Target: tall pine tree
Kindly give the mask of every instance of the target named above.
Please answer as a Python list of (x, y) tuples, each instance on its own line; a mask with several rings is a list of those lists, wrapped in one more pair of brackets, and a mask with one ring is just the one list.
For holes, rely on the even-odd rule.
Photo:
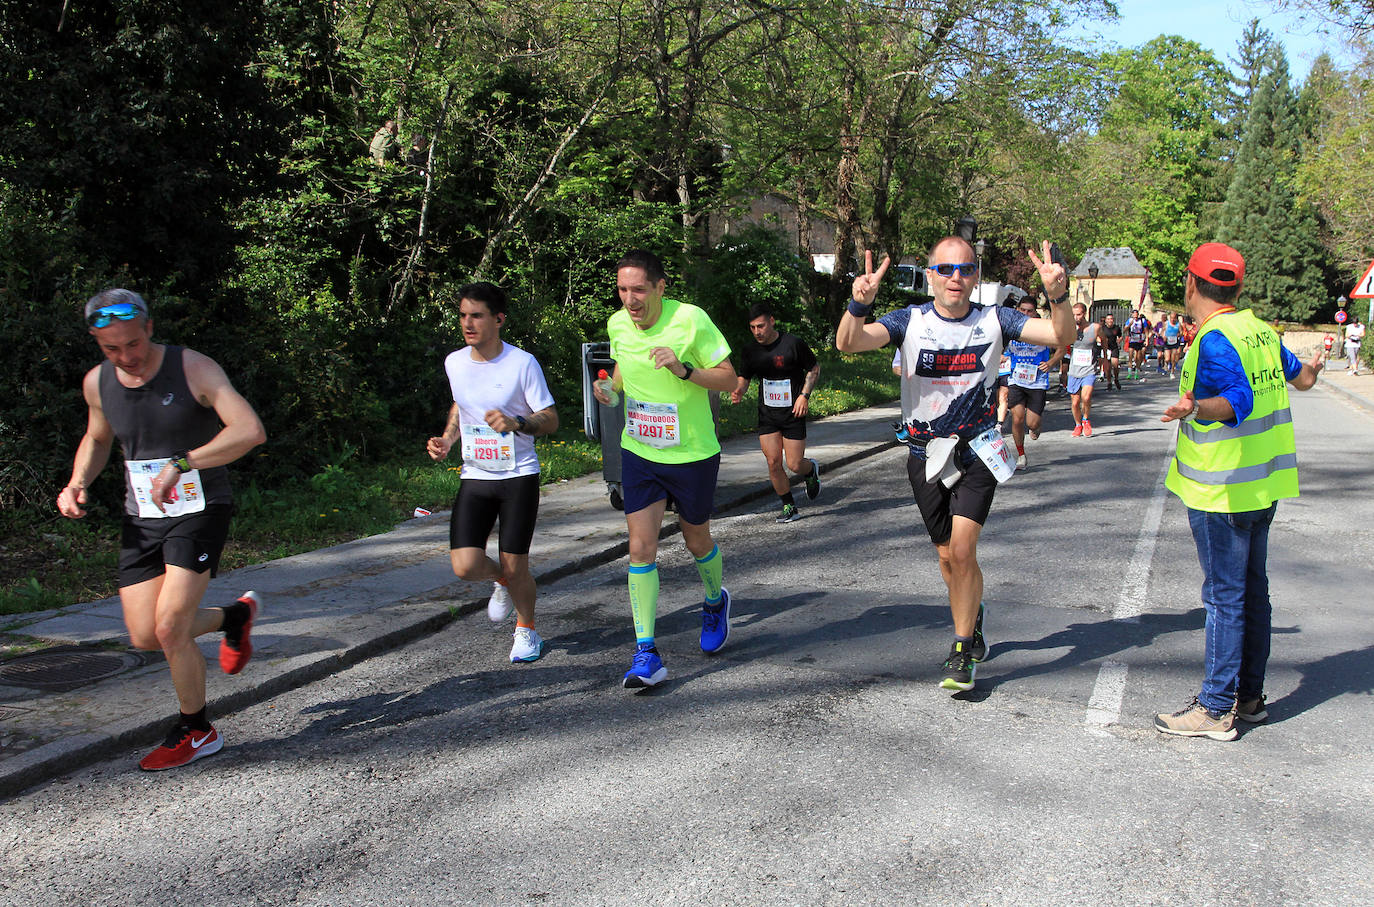
[(1268, 66), (1253, 92), (1230, 186), (1220, 215), (1219, 236), (1244, 254), (1247, 267), (1241, 304), (1252, 308), (1259, 317), (1303, 322), (1323, 304), (1325, 297), (1320, 264), (1326, 258), (1311, 205), (1297, 200), (1295, 182), (1302, 141), (1302, 126), (1298, 115), (1296, 95), (1290, 84), (1288, 65), (1281, 47), (1271, 46)]

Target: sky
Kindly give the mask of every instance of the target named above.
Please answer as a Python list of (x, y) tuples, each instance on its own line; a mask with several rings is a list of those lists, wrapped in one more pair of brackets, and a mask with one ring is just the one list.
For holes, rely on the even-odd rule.
[(1162, 34), (1175, 34), (1195, 41), (1211, 51), (1225, 64), (1235, 55), (1238, 40), (1247, 22), (1255, 17), (1284, 45), (1294, 81), (1304, 79), (1313, 60), (1324, 50), (1331, 54), (1339, 67), (1349, 65), (1347, 42), (1337, 29), (1310, 15), (1304, 18), (1296, 12), (1276, 10), (1279, 4), (1268, 0), (1116, 0), (1120, 18), (1114, 23), (1087, 23), (1082, 26), (1085, 33), (1123, 47), (1137, 47)]

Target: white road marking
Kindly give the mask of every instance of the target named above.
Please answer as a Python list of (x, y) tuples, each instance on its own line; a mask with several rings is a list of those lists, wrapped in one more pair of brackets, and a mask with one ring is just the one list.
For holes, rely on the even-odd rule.
[[(1146, 509), (1133, 553), (1126, 571), (1121, 592), (1113, 611), (1113, 619), (1126, 622), (1138, 622), (1142, 611), (1167, 493), (1164, 483), (1172, 457), (1174, 446), (1171, 440), (1163, 467), (1155, 484), (1150, 502)], [(1091, 694), (1084, 721), (1090, 734), (1107, 735), (1105, 728), (1119, 721), (1128, 667), (1123, 663), (1107, 661), (1102, 663)]]

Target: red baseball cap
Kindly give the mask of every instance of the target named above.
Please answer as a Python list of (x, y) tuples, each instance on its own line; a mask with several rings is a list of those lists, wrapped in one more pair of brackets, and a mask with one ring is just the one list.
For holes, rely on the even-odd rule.
[(1221, 243), (1206, 243), (1199, 247), (1191, 256), (1187, 268), (1195, 277), (1218, 286), (1227, 287), (1238, 286), (1243, 280), (1245, 268), (1244, 259), (1238, 251), (1228, 245)]

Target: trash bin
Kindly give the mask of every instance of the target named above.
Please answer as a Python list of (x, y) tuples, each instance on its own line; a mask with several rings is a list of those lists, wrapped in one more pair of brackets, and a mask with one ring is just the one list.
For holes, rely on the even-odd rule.
[(603, 405), (594, 397), (593, 386), (599, 371), (603, 369), (610, 375), (614, 375), (615, 361), (610, 357), (610, 342), (582, 343), (584, 433), (589, 440), (601, 442), (604, 478), (606, 482), (611, 505), (618, 510), (623, 510), (623, 499), (621, 491), (621, 436), (625, 423), (623, 394), (616, 407)]

